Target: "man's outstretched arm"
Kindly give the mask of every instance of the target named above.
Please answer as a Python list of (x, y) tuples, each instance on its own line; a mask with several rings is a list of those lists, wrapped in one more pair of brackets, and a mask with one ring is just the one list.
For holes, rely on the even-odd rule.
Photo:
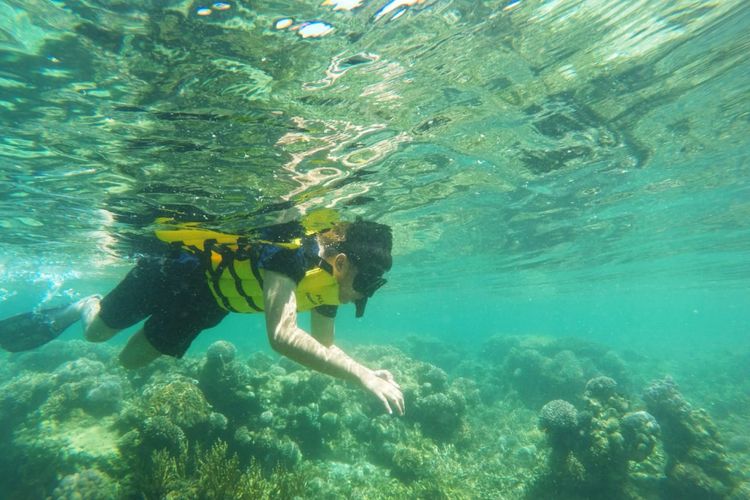
[(264, 301), (267, 333), (271, 347), (281, 354), (303, 365), (320, 372), (359, 383), (381, 400), (388, 413), (392, 413), (392, 405), (399, 414), (403, 414), (404, 408), (403, 396), (400, 389), (391, 377), (385, 376), (380, 372), (373, 371), (357, 362), (336, 346), (327, 347), (299, 327), (297, 321), (295, 290), (296, 286), (293, 280), (282, 274), (266, 270), (264, 281)]

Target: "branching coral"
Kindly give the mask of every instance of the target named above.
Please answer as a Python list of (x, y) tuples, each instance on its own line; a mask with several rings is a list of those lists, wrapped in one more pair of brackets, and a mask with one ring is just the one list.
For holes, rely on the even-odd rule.
[(175, 498), (195, 500), (268, 500), (280, 498), (295, 498), (301, 494), (308, 479), (303, 472), (292, 473), (279, 468), (275, 469), (270, 475), (266, 476), (258, 463), (252, 461), (244, 467), (236, 454), (229, 454), (227, 442), (216, 441), (207, 451), (196, 450), (192, 455), (185, 452), (175, 455), (164, 450), (156, 451), (152, 454), (149, 468), (143, 470), (139, 481), (141, 493), (148, 499)]

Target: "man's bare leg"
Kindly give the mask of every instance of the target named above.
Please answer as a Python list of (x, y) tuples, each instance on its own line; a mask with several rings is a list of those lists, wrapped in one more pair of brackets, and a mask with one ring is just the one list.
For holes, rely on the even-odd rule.
[(103, 342), (113, 337), (120, 329), (111, 328), (102, 321), (99, 316), (101, 296), (92, 296), (81, 300), (76, 305), (79, 309), (84, 328), (84, 335), (87, 340), (93, 342)]
[[(111, 338), (120, 331), (105, 324), (99, 316), (101, 296), (92, 296), (81, 300), (75, 305), (79, 310), (84, 326), (84, 334), (86, 339), (93, 342), (103, 342)], [(126, 369), (135, 369), (145, 366), (162, 354), (148, 341), (142, 329), (139, 329), (130, 339), (119, 355), (120, 362)]]
[(119, 355), (119, 359), (123, 367), (127, 369), (137, 369), (145, 366), (162, 355), (150, 342), (145, 335), (143, 329), (139, 329), (136, 333), (132, 335), (128, 342)]

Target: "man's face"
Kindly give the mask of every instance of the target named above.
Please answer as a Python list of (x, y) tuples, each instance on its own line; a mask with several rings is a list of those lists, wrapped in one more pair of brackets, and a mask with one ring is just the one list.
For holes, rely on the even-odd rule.
[(333, 269), (335, 277), (339, 286), (339, 303), (344, 304), (349, 303), (364, 298), (364, 295), (354, 289), (353, 284), (358, 271), (356, 267), (346, 255), (341, 253), (335, 257)]

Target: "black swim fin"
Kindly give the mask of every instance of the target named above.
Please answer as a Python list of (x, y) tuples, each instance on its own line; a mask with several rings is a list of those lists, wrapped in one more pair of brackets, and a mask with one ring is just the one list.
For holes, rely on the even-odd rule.
[(70, 305), (20, 314), (0, 321), (0, 347), (9, 352), (19, 352), (29, 350), (45, 344), (58, 337), (68, 327), (80, 319), (80, 315), (76, 312), (70, 310)]

